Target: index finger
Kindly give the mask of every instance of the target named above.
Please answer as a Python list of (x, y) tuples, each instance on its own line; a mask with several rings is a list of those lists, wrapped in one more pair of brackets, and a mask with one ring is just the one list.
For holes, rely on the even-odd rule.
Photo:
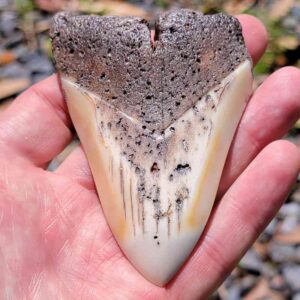
[(256, 64), (263, 54), (267, 46), (268, 42), (268, 35), (265, 27), (261, 21), (254, 17), (250, 15), (243, 14), (236, 16), (241, 24), (242, 28), (243, 35), (245, 42), (247, 48), (252, 58), (254, 65)]

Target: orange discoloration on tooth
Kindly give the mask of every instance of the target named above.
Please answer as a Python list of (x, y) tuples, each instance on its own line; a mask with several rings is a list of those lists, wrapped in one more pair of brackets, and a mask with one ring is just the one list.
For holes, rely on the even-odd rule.
[(126, 238), (127, 226), (122, 205), (121, 193), (118, 191), (118, 187), (113, 180), (109, 177), (110, 160), (109, 159), (112, 155), (109, 150), (105, 145), (102, 136), (98, 133), (96, 121), (96, 107), (94, 102), (88, 95), (83, 93), (75, 86), (63, 79), (62, 82), (66, 97), (69, 111), (77, 132), (79, 136), (86, 154), (88, 158), (93, 175), (97, 180), (95, 181), (103, 209), (107, 217), (111, 229), (118, 240), (122, 240)]
[(206, 223), (216, 195), (223, 168), (230, 145), (233, 136), (244, 107), (251, 93), (252, 74), (249, 64), (243, 63), (238, 70), (233, 73), (229, 83), (220, 95), (219, 106), (212, 120), (214, 127), (211, 132), (203, 160), (203, 164), (195, 193), (192, 199), (191, 204), (184, 221), (184, 225), (186, 229), (196, 229), (202, 226)]
[(220, 146), (220, 137), (217, 133), (213, 141), (212, 140), (209, 147), (207, 150), (209, 154), (209, 158), (205, 161), (199, 181), (198, 186), (196, 190), (195, 195), (191, 202), (192, 204), (187, 215), (186, 221), (185, 223), (186, 227), (191, 227), (189, 228), (197, 229), (200, 225), (206, 218), (206, 210), (201, 210), (200, 206), (201, 206), (202, 195), (204, 194), (205, 190), (205, 185), (207, 181), (208, 177), (212, 175), (214, 169), (217, 168), (216, 163), (215, 157)]

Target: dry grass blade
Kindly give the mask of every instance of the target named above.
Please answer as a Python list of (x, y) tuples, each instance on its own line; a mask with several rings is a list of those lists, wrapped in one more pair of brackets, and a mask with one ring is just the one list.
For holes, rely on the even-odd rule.
[(43, 10), (51, 12), (55, 12), (60, 10), (75, 11), (86, 13), (101, 14), (106, 13), (104, 14), (123, 16), (132, 16), (147, 17), (147, 14), (145, 10), (140, 8), (135, 5), (126, 2), (114, 0), (83, 1), (75, 0), (68, 1), (64, 0), (50, 0), (52, 1), (44, 0), (37, 0), (36, 2), (39, 8)]
[(6, 51), (1, 53), (0, 54), (0, 66), (3, 65), (5, 65), (13, 62), (16, 58), (14, 54), (8, 51)]
[(280, 300), (284, 300), (285, 298), (280, 293), (270, 289), (268, 283), (266, 279), (262, 278), (258, 283), (243, 299), (246, 300), (250, 300), (267, 299)]
[(29, 79), (27, 78), (17, 78), (13, 79), (4, 79), (0, 80), (0, 99), (4, 99), (10, 96), (12, 96), (22, 91), (28, 87), (31, 83)]
[(300, 244), (300, 226), (297, 226), (297, 227), (288, 233), (286, 234), (276, 234), (274, 238), (274, 240), (281, 243), (282, 244)]
[(95, 13), (99, 13), (104, 12), (110, 15), (127, 16), (132, 16), (147, 17), (147, 15), (146, 11), (136, 6), (129, 3), (119, 1), (105, 0), (103, 1), (95, 1), (91, 3), (85, 2), (79, 3), (78, 10), (84, 12)]

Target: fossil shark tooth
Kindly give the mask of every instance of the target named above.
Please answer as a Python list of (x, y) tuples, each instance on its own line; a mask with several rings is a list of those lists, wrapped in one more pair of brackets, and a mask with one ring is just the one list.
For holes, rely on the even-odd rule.
[(128, 258), (140, 273), (157, 285), (164, 285), (173, 277), (188, 257), (202, 233), (212, 208), (227, 153), (239, 120), (252, 89), (252, 63), (243, 41), (240, 24), (236, 18), (222, 14), (206, 15), (189, 10), (175, 10), (161, 15), (156, 22), (154, 42), (151, 42), (149, 26), (146, 20), (135, 17), (118, 17), (74, 16), (62, 13), (55, 16), (51, 32), (55, 60), (71, 116), (89, 161), (105, 216), (118, 243)]

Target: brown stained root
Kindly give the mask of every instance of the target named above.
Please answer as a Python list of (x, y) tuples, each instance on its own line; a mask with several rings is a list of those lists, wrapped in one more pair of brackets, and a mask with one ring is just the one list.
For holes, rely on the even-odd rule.
[(95, 93), (121, 111), (139, 120), (147, 129), (152, 130), (162, 131), (179, 117), (211, 89), (218, 85), (224, 78), (242, 62), (249, 58), (243, 39), (241, 27), (237, 19), (224, 14), (206, 15), (188, 9), (181, 9), (164, 13), (157, 20), (155, 26), (155, 42), (151, 43), (149, 26), (147, 21), (138, 17), (94, 16), (76, 16), (66, 13), (60, 13), (55, 16), (51, 30), (52, 45), (57, 70), (65, 76), (74, 79), (78, 84)]

